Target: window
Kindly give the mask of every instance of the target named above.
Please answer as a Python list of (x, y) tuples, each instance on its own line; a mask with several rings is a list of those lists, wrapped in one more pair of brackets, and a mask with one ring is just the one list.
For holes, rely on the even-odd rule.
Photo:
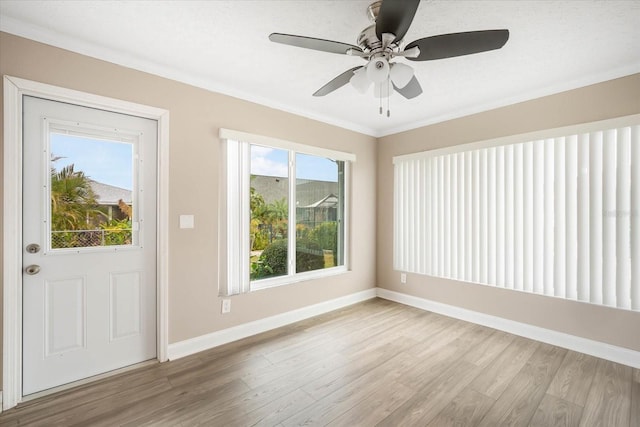
[(640, 115), (574, 127), (402, 156), (394, 158), (394, 269), (447, 278), (633, 310), (640, 310), (640, 124)]
[(349, 164), (356, 159), (352, 154), (340, 152), (222, 129), (225, 164), (223, 188), (226, 201), (226, 211), (222, 221), (221, 250), (227, 257), (221, 269), (221, 293), (235, 294), (343, 272), (347, 270), (347, 250), (348, 176)]
[(76, 253), (81, 247), (93, 250), (110, 246), (137, 246), (139, 238), (138, 221), (138, 207), (135, 198), (138, 166), (136, 161), (137, 135), (129, 135), (124, 132), (115, 133), (95, 129), (72, 127), (49, 120), (50, 131), (48, 141), (49, 173), (44, 198), (49, 199), (47, 217), (48, 250), (65, 253), (72, 249)]

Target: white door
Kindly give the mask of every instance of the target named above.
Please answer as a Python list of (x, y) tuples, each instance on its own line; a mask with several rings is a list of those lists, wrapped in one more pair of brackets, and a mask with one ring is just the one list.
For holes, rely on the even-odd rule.
[(23, 100), (24, 119), (23, 138), (23, 396), (156, 357), (156, 195), (157, 121), (26, 96)]

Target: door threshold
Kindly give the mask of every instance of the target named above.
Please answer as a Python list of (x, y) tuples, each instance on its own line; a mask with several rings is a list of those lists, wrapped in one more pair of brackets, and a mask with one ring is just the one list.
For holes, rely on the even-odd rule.
[(86, 378), (34, 393), (22, 397), (21, 403), (27, 402), (77, 387), (95, 382), (107, 378), (126, 372), (142, 368), (160, 362), (156, 359), (151, 359), (149, 360), (137, 363)]

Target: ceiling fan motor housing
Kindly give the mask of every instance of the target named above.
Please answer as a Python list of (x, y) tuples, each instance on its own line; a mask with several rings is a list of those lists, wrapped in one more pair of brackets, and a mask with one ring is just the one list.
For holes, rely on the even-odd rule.
[(376, 27), (374, 23), (364, 29), (358, 36), (357, 41), (358, 46), (362, 48), (365, 51), (372, 51), (378, 49), (382, 47), (382, 42), (377, 38), (376, 31)]

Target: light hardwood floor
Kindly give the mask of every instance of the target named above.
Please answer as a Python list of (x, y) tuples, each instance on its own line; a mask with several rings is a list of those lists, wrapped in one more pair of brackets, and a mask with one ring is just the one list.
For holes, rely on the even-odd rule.
[(454, 319), (382, 300), (375, 299), (172, 362), (156, 364), (23, 404), (0, 415), (0, 426), (40, 425), (45, 426), (275, 426), (320, 425), (343, 426), (496, 426), (500, 425), (640, 427), (640, 370)]

